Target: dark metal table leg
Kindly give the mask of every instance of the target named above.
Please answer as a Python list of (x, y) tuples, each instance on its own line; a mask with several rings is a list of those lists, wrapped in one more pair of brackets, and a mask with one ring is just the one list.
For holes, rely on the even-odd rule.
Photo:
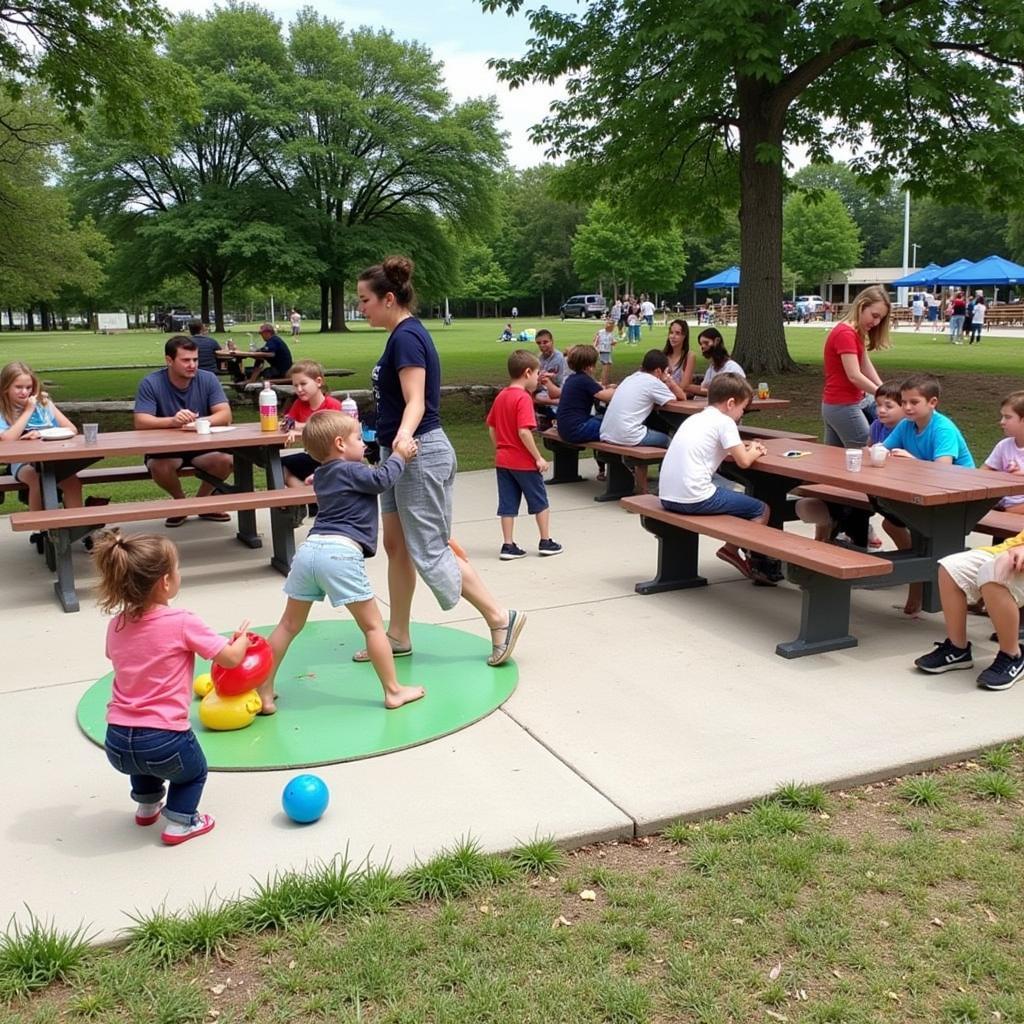
[[(255, 510), (241, 510), (237, 513), (238, 527), (236, 538), (247, 547), (254, 549), (262, 547), (262, 540), (257, 531), (256, 514)], [(253, 471), (253, 463), (237, 449), (233, 454), (235, 490), (239, 493), (250, 493), (254, 490)]]
[[(291, 507), (271, 509), (271, 524), (273, 553), (271, 557), (271, 565), (284, 575), (288, 574), (295, 552), (294, 532), (295, 526), (295, 516)], [(266, 469), (268, 490), (282, 490), (285, 486), (279, 448), (266, 449)]]
[(658, 555), (657, 574), (653, 579), (636, 584), (635, 591), (644, 595), (680, 589), (687, 589), (706, 585), (708, 581), (697, 573), (699, 535), (659, 521), (641, 516), (641, 524), (645, 530), (658, 538)]
[(579, 473), (579, 461), (580, 449), (556, 442), (548, 438), (543, 438), (545, 447), (553, 456), (553, 476), (545, 482), (549, 485), (578, 482), (584, 479)]
[(850, 599), (850, 582), (830, 578), (790, 564), (787, 575), (790, 581), (800, 586), (802, 594), (801, 622), (798, 637), (792, 641), (779, 643), (776, 648), (776, 655), (789, 659), (857, 646), (858, 640), (849, 633)]
[(635, 493), (636, 483), (632, 470), (626, 466), (623, 460), (618, 454), (606, 453), (606, 487), (603, 493), (594, 497), (596, 502), (606, 502), (617, 501), (623, 497), (630, 496)]

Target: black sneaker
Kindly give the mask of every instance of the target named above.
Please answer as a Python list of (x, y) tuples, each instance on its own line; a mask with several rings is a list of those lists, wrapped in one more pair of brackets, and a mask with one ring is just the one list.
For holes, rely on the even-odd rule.
[(507, 543), (502, 545), (501, 551), (499, 556), (501, 560), (510, 560), (525, 557), (527, 552), (513, 543)]
[(540, 556), (550, 556), (560, 554), (563, 550), (562, 545), (549, 538), (545, 540), (540, 540), (538, 550)]
[(965, 649), (955, 646), (948, 638), (940, 643), (935, 643), (935, 650), (916, 659), (914, 663), (916, 667), (925, 672), (936, 674), (959, 669), (968, 669), (973, 667), (972, 650), (970, 641)]
[(780, 560), (755, 552), (748, 552), (748, 560), (755, 585), (766, 586), (774, 586), (785, 578)]
[(1013, 686), (1017, 678), (1024, 670), (1024, 650), (1015, 657), (1000, 650), (991, 665), (977, 676), (978, 686), (990, 690), (1006, 690)]

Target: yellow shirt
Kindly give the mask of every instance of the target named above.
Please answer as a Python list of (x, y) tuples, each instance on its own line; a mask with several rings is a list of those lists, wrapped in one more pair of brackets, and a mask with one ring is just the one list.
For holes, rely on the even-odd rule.
[(1015, 547), (1024, 544), (1024, 529), (1021, 532), (1014, 536), (1006, 539), (997, 545), (984, 547), (978, 549), (998, 556)]

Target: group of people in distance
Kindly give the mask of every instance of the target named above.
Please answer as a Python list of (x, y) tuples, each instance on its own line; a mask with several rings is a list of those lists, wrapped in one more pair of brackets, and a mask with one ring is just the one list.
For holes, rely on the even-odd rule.
[[(826, 444), (857, 448), (873, 442), (883, 444), (893, 456), (973, 468), (975, 464), (965, 440), (952, 420), (937, 410), (941, 396), (941, 383), (931, 373), (914, 374), (899, 382), (883, 382), (872, 361), (871, 352), (889, 347), (890, 302), (884, 288), (871, 287), (858, 294), (845, 321), (832, 328), (825, 342), (822, 405)], [(948, 556), (939, 561), (938, 583), (948, 637), (914, 662), (920, 670), (932, 673), (973, 667), (966, 623), (968, 605), (986, 610), (992, 620), (999, 648), (993, 663), (978, 676), (979, 686), (992, 690), (1008, 689), (1024, 669), (1024, 654), (1020, 648), (1018, 606), (1024, 603), (1024, 517), (1021, 532), (1003, 543)], [(1014, 473), (1024, 472), (1024, 391), (1008, 394), (1000, 404), (1000, 425), (1005, 435), (984, 462), (983, 469)], [(862, 546), (871, 545), (866, 514), (842, 505), (805, 499), (797, 504), (798, 515), (815, 524), (820, 536), (834, 537), (840, 529)], [(910, 548), (910, 532), (897, 517), (885, 511), (882, 526), (900, 549)], [(1001, 499), (998, 508), (1024, 516), (1024, 493)], [(904, 610), (915, 615), (921, 608), (920, 586), (912, 584)]]
[(626, 294), (620, 299), (616, 299), (608, 312), (608, 318), (616, 327), (619, 341), (625, 339), (628, 344), (639, 344), (642, 325), (646, 324), (649, 331), (653, 329), (656, 307), (647, 295), (643, 294), (638, 297)]
[[(965, 336), (969, 336), (969, 344), (980, 343), (988, 308), (983, 291), (978, 289), (972, 297), (966, 297), (962, 291), (956, 290), (947, 301), (945, 310), (951, 344), (961, 345)], [(911, 300), (911, 315), (915, 331), (919, 331), (926, 317), (934, 330), (940, 319), (941, 305), (939, 298), (932, 293), (915, 293)]]

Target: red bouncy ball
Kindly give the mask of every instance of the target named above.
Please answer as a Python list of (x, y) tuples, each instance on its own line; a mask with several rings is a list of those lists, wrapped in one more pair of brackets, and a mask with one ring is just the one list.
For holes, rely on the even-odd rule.
[(273, 665), (273, 654), (267, 639), (254, 633), (247, 633), (250, 643), (242, 662), (234, 668), (225, 668), (215, 664), (211, 670), (215, 690), (221, 697), (233, 697), (257, 688), (265, 682), (271, 673)]

